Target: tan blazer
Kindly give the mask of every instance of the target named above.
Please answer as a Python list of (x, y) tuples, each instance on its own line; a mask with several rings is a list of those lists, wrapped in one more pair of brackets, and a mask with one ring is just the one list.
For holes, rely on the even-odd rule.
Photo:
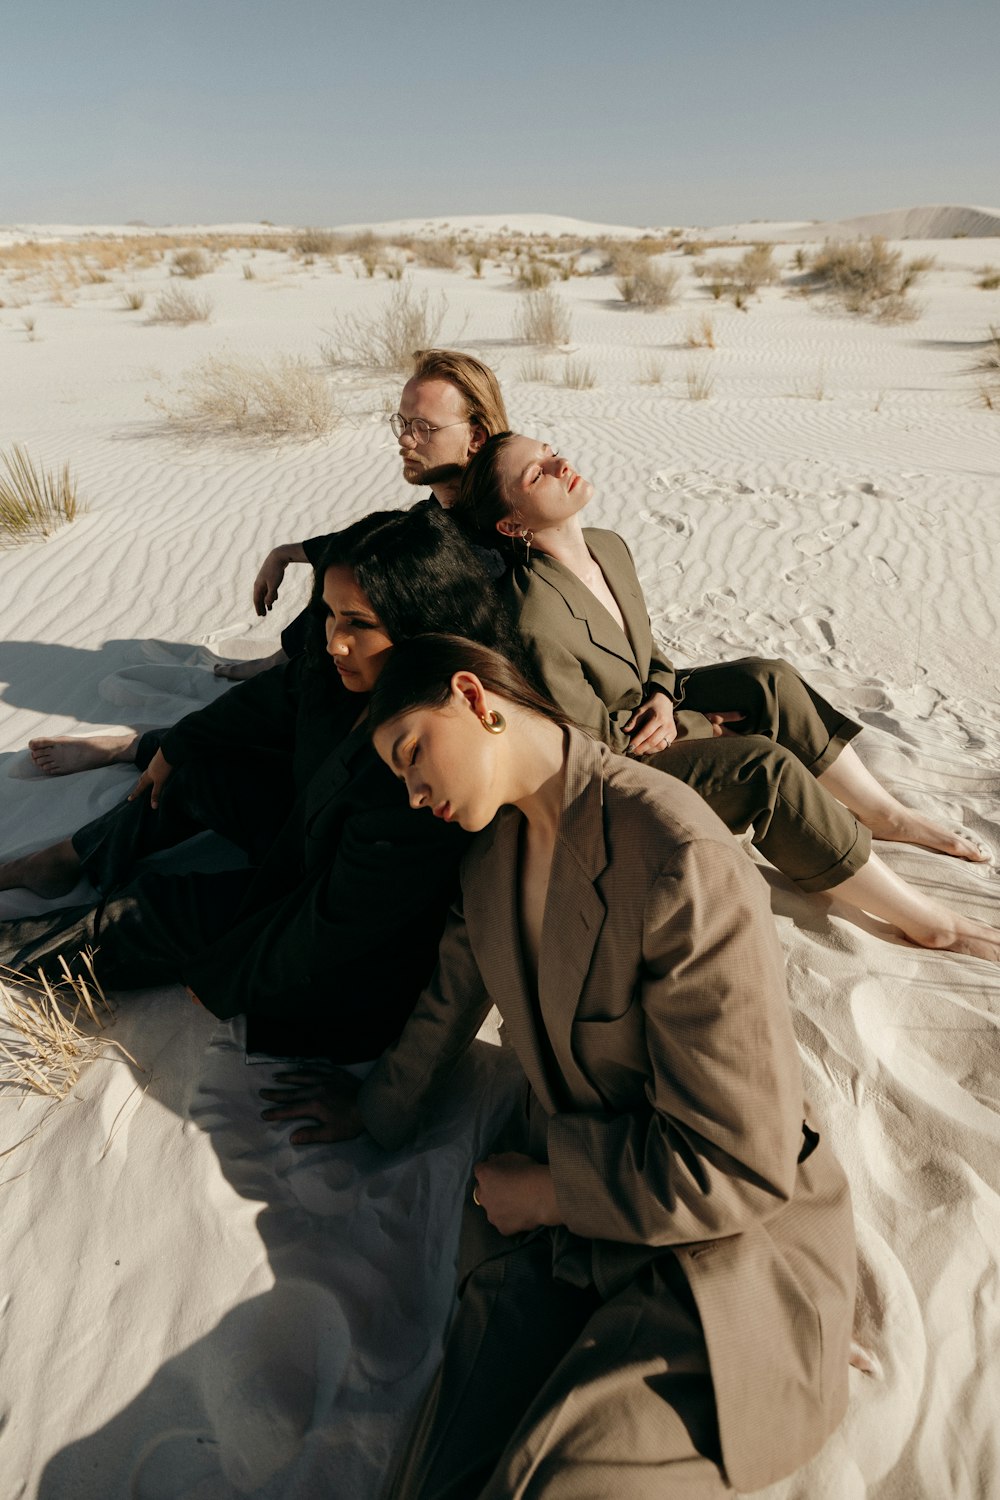
[[(573, 719), (620, 753), (629, 748), (622, 726), (654, 686), (674, 697), (677, 685), (675, 668), (655, 647), (645, 602), (629, 548), (623, 538), (611, 531), (589, 528), (583, 531), (589, 550), (601, 568), (625, 620), (626, 634), (595, 596), (566, 566), (543, 553), (532, 553), (530, 565), (517, 564), (500, 587), (553, 700)], [(686, 714), (685, 732), (704, 735), (707, 727), (701, 715)]]
[(844, 1412), (856, 1258), (846, 1180), (830, 1149), (805, 1128), (801, 1075), (778, 945), (763, 883), (710, 809), (686, 785), (610, 752), (579, 731), (570, 731), (566, 790), (541, 938), (537, 1003), (529, 995), (521, 962), (517, 902), (519, 812), (508, 807), (474, 843), (463, 864), (463, 911), (452, 911), (437, 970), (398, 1043), (386, 1053), (360, 1092), (362, 1115), (376, 1141), (395, 1149), (408, 1137), (495, 1001), (526, 1076), (537, 1121), (535, 1154), (548, 1158), (566, 1228), (557, 1234), (556, 1262), (588, 1273), (604, 1296), (613, 1295), (652, 1255), (672, 1248), (689, 1281), (701, 1316), (715, 1390), (726, 1470), (737, 1489), (755, 1490), (796, 1469), (818, 1449)]

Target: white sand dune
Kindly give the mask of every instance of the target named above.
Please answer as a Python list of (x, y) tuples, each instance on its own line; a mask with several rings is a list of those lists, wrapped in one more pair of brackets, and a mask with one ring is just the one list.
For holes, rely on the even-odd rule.
[[(386, 1158), (369, 1144), (297, 1153), (257, 1118), (256, 1090), (270, 1072), (244, 1064), (238, 1025), (218, 1025), (175, 990), (122, 997), (113, 1034), (135, 1058), (92, 1063), (63, 1104), (3, 1092), (0, 1173), (5, 1249), (0, 1296), (0, 1465), (6, 1494), (55, 1500), (308, 1500), (371, 1495), (435, 1362), (450, 1302), (458, 1209), (469, 1166), (511, 1088), (500, 1048), (479, 1046), (446, 1113), (410, 1151)], [(922, 286), (920, 321), (889, 328), (823, 310), (782, 288), (767, 289), (746, 313), (711, 301), (683, 256), (680, 304), (657, 314), (625, 310), (608, 275), (556, 283), (572, 313), (574, 353), (540, 355), (513, 342), (516, 297), (509, 269), (410, 272), (416, 288), (447, 298), (441, 337), (474, 349), (498, 368), (516, 426), (550, 435), (597, 485), (593, 522), (621, 529), (636, 553), (658, 635), (679, 663), (752, 653), (785, 655), (866, 725), (859, 753), (903, 799), (971, 831), (1000, 856), (1000, 617), (997, 416), (976, 404), (975, 360), (1000, 302), (972, 277), (995, 242), (957, 240)], [(49, 279), (0, 272), (0, 450), (20, 441), (48, 466), (71, 461), (87, 511), (47, 541), (0, 551), (0, 849), (10, 853), (57, 839), (121, 797), (133, 780), (125, 768), (49, 780), (33, 775), (25, 747), (31, 735), (167, 722), (224, 690), (209, 669), (217, 654), (265, 652), (306, 595), (305, 577), (288, 578), (273, 616), (257, 622), (248, 596), (259, 559), (271, 544), (341, 525), (369, 508), (408, 502), (385, 421), (399, 380), (330, 375), (346, 417), (328, 439), (274, 446), (227, 439), (182, 442), (144, 398), (165, 396), (207, 354), (318, 357), (336, 316), (376, 314), (393, 290), (386, 280), (264, 251), (230, 253), (196, 286), (214, 302), (211, 323), (170, 329), (122, 308), (123, 287), (157, 295), (168, 282), (161, 262), (75, 289), (70, 307), (53, 304)], [(1000, 968), (975, 959), (922, 952), (765, 871), (782, 940), (807, 1088), (852, 1180), (862, 1264), (857, 1333), (877, 1362), (874, 1376), (853, 1371), (848, 1419), (807, 1471), (770, 1492), (771, 1500), (978, 1500), (999, 1492)], [(889, 863), (917, 885), (971, 914), (999, 921), (997, 864), (966, 866), (920, 850), (881, 846)], [(686, 335), (704, 313), (712, 318), (716, 350), (691, 351)], [(691, 368), (715, 375), (710, 400), (687, 399)], [(552, 384), (581, 361), (593, 369), (591, 390)], [(0, 916), (44, 905), (7, 892)]]

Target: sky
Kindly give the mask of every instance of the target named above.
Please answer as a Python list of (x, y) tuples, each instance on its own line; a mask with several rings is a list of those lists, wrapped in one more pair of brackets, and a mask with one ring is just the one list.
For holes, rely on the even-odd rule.
[(710, 225), (754, 219), (826, 219), (935, 202), (1000, 207), (999, 0), (560, 0), (376, 0), (0, 0), (0, 223), (272, 223), (320, 225), (457, 214), (548, 212), (621, 225)]

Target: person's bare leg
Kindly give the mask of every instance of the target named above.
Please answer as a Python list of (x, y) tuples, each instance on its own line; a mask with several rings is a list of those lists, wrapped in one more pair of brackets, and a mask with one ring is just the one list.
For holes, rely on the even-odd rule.
[(276, 652), (269, 656), (255, 659), (216, 663), (213, 669), (214, 675), (233, 681), (242, 681), (250, 679), (273, 667), (283, 664), (289, 659), (280, 647)]
[(78, 737), (61, 736), (36, 738), (29, 741), (29, 751), (34, 765), (46, 775), (57, 776), (118, 763), (134, 763), (139, 736), (132, 732), (117, 735)]
[(80, 879), (81, 863), (69, 838), (53, 846), (0, 864), (0, 890), (23, 888), (48, 899), (67, 894)]
[(816, 779), (881, 840), (910, 843), (973, 862), (986, 862), (989, 856), (980, 845), (965, 837), (950, 831), (934, 820), (902, 804), (865, 769), (852, 746), (846, 745), (832, 764)]
[(900, 929), (911, 942), (925, 948), (951, 951), (1000, 962), (1000, 929), (958, 914), (928, 897), (893, 873), (874, 853), (857, 873), (831, 889), (829, 894), (838, 900), (881, 918)]

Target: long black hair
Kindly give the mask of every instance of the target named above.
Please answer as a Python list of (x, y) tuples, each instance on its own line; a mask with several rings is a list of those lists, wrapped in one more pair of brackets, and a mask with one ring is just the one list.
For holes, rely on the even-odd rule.
[(348, 567), (394, 645), (426, 632), (446, 632), (464, 635), (520, 662), (523, 651), (496, 590), (472, 548), (442, 508), (432, 501), (409, 510), (380, 511), (367, 515), (331, 537), (315, 569), (312, 609), (316, 622), (311, 647), (314, 657), (323, 657), (322, 593), (326, 571), (333, 566)]

